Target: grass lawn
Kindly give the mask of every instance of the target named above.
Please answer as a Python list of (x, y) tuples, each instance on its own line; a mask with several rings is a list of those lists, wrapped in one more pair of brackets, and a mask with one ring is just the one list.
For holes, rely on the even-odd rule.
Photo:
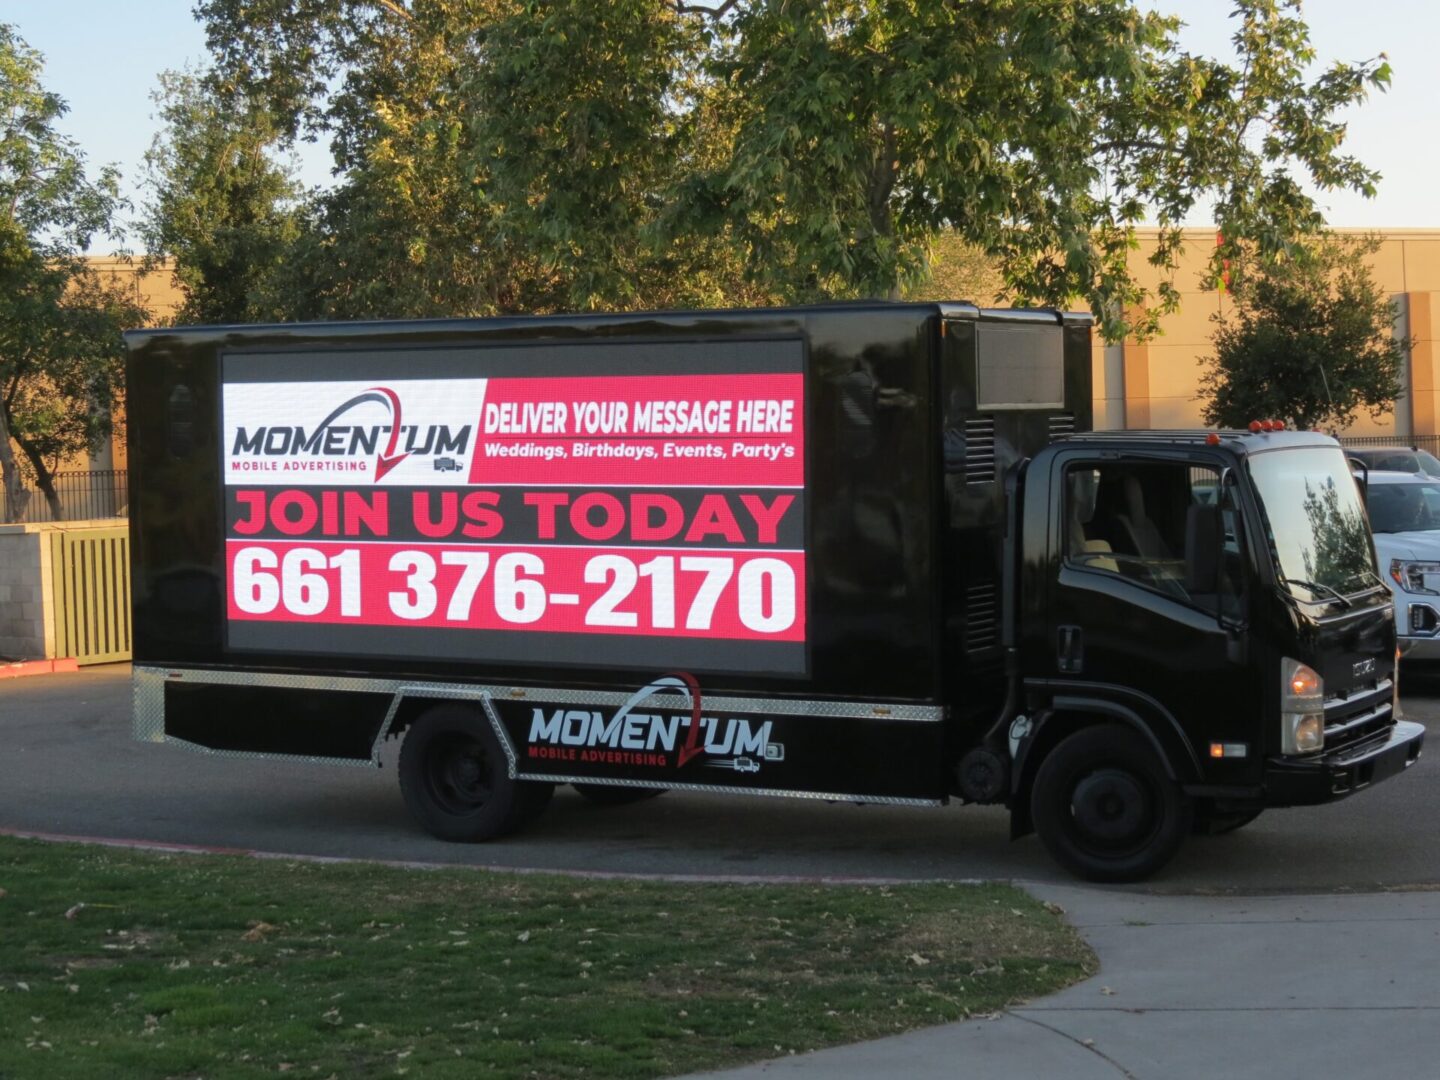
[(694, 885), (272, 861), (223, 856), (170, 855), (0, 838), (0, 1078), (237, 1077), (282, 1073), (298, 1077), (662, 1077), (874, 1037), (993, 1010), (1065, 986), (1092, 971), (1093, 955), (1058, 916), (1007, 886), (920, 885), (897, 887)]

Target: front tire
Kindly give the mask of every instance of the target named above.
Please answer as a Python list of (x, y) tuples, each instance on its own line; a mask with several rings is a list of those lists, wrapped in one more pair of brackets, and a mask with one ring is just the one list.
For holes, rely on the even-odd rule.
[(416, 720), (406, 734), (400, 754), (398, 771), (402, 796), (413, 817), (432, 835), (451, 842), (476, 842), (500, 837), (518, 829), (543, 810), (553, 793), (553, 784), (516, 781), (509, 776), (505, 753), (489, 722), (472, 707), (446, 704), (429, 709)]
[(1241, 811), (1220, 812), (1211, 807), (1197, 806), (1194, 817), (1194, 835), (1217, 836), (1224, 835), (1237, 831), (1257, 819), (1262, 812), (1261, 808)]
[(1035, 777), (1031, 795), (1032, 819), (1041, 841), (1056, 861), (1079, 877), (1095, 882), (1132, 882), (1147, 878), (1168, 863), (1191, 830), (1193, 809), (1190, 801), (1167, 773), (1161, 758), (1137, 732), (1116, 723), (1085, 728), (1067, 737), (1044, 758)]

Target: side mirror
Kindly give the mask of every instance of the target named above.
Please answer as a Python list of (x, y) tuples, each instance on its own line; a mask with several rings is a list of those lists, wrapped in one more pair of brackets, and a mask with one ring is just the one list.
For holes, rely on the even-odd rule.
[(1186, 590), (1192, 593), (1213, 594), (1219, 592), (1220, 559), (1222, 540), (1222, 522), (1220, 506), (1195, 503), (1188, 508), (1186, 522)]

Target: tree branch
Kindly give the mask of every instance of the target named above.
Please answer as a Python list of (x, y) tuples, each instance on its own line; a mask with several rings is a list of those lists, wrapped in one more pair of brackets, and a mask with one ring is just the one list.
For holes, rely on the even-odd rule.
[(671, 0), (673, 8), (678, 15), (697, 14), (718, 20), (722, 18), (739, 3), (739, 0), (724, 0), (715, 7), (711, 7), (701, 4), (689, 3), (684, 0)]
[(397, 16), (407, 21), (413, 21), (413, 15), (394, 0), (374, 0), (378, 5), (388, 10)]

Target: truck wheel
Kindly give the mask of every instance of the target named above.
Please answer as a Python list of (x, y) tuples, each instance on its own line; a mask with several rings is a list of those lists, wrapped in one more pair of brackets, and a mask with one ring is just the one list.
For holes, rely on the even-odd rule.
[(412, 815), (430, 834), (447, 841), (472, 842), (495, 838), (514, 831), (543, 810), (553, 793), (553, 784), (515, 781), (509, 777), (504, 751), (490, 724), (473, 709), (460, 705), (442, 705), (424, 712), (407, 731), (401, 750), (398, 770), (402, 795)]
[(589, 801), (601, 806), (622, 806), (663, 795), (666, 789), (596, 784), (576, 783), (572, 785), (579, 794)]
[(1194, 834), (1213, 836), (1224, 835), (1236, 831), (1257, 819), (1263, 811), (1259, 809), (1227, 812), (1218, 812), (1211, 808), (1197, 805), (1194, 817)]
[(1041, 841), (1056, 860), (1079, 877), (1098, 882), (1141, 881), (1167, 864), (1191, 829), (1192, 807), (1153, 749), (1134, 731), (1116, 723), (1086, 728), (1067, 737), (1044, 758), (1035, 777), (1031, 795), (1032, 819)]

